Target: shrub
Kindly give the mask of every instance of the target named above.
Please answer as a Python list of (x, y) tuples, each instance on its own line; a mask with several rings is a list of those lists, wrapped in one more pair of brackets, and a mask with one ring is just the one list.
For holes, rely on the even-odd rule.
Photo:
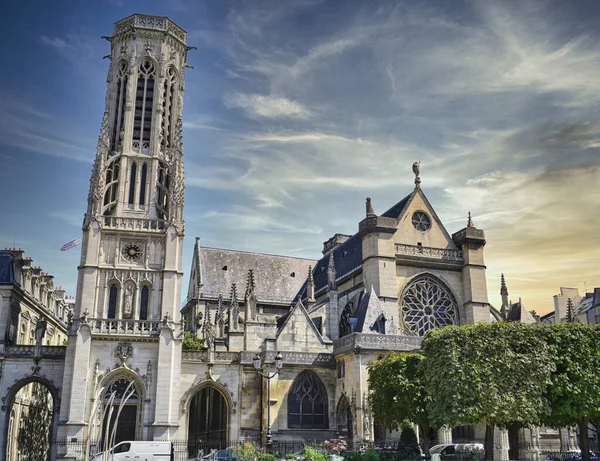
[(311, 447), (305, 447), (303, 452), (301, 456), (306, 459), (310, 459), (314, 461), (330, 461), (330, 457), (326, 454), (317, 452), (316, 450)]
[(241, 460), (253, 460), (262, 454), (260, 448), (257, 443), (247, 441), (239, 444), (237, 448), (237, 458)]
[(397, 459), (402, 460), (417, 460), (421, 458), (421, 452), (414, 429), (410, 426), (403, 428), (401, 433), (400, 440), (398, 446), (398, 450)]
[(365, 461), (380, 461), (380, 456), (378, 452), (372, 448), (368, 448), (362, 455), (362, 460)]
[(197, 351), (201, 350), (204, 346), (204, 340), (196, 337), (189, 331), (185, 331), (182, 346), (183, 350), (188, 350)]
[(258, 456), (258, 460), (261, 461), (277, 461), (277, 457), (275, 455), (266, 453), (262, 453)]

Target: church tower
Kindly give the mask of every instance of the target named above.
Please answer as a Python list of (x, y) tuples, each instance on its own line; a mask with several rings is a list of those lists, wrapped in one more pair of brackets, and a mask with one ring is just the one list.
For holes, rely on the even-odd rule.
[[(107, 405), (117, 405), (125, 396), (127, 386), (134, 391), (120, 417), (117, 439), (167, 438), (176, 425), (177, 409), (174, 398), (180, 364), (182, 326), (179, 322), (182, 264), (184, 187), (182, 129), (183, 77), (187, 56), (186, 32), (168, 18), (136, 14), (114, 23), (113, 35), (105, 38), (111, 45), (105, 108), (91, 180), (87, 211), (83, 223), (83, 236), (74, 319), (71, 325), (63, 385), (63, 396), (60, 414), (60, 437), (99, 440), (106, 432), (106, 417), (102, 415)], [(157, 393), (162, 396), (160, 405), (155, 404)]]

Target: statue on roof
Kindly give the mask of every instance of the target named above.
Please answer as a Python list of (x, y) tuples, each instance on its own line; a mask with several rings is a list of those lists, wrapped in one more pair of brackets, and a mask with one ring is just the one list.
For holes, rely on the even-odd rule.
[(416, 162), (414, 162), (412, 166), (413, 173), (415, 174), (415, 183), (416, 187), (420, 187), (421, 180), (420, 179), (420, 161)]

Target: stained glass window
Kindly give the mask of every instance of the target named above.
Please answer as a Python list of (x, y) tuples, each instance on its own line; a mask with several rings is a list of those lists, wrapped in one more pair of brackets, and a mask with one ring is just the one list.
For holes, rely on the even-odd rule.
[(313, 429), (328, 428), (328, 407), (327, 394), (325, 389), (319, 378), (313, 373), (309, 371), (303, 371), (295, 380), (288, 397), (288, 428)]
[(455, 324), (457, 307), (455, 299), (443, 283), (433, 277), (428, 275), (424, 275), (410, 282), (407, 286), (402, 297), (401, 306), (405, 324), (411, 333), (421, 336), (432, 329)]
[(412, 219), (412, 223), (415, 228), (419, 231), (424, 232), (428, 231), (431, 227), (431, 221), (429, 217), (425, 212), (421, 211), (417, 211), (413, 213)]
[(124, 399), (126, 389), (128, 395), (133, 389), (134, 393), (130, 396), (129, 400), (138, 400), (138, 390), (135, 384), (131, 386), (128, 391), (127, 389), (130, 384), (130, 380), (126, 378), (121, 378), (114, 381), (108, 388), (105, 395), (106, 400), (110, 397), (114, 391), (115, 393), (115, 399)]

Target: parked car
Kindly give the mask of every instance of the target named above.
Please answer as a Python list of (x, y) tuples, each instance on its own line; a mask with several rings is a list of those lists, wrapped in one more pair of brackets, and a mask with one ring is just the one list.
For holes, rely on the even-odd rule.
[(431, 461), (471, 461), (483, 459), (484, 453), (484, 445), (480, 443), (459, 443), (455, 444), (444, 444), (436, 445), (430, 449)]
[(99, 453), (94, 457), (94, 461), (122, 461), (134, 459), (137, 461), (174, 461), (174, 447), (172, 442), (164, 441), (125, 441), (119, 443), (106, 452)]

